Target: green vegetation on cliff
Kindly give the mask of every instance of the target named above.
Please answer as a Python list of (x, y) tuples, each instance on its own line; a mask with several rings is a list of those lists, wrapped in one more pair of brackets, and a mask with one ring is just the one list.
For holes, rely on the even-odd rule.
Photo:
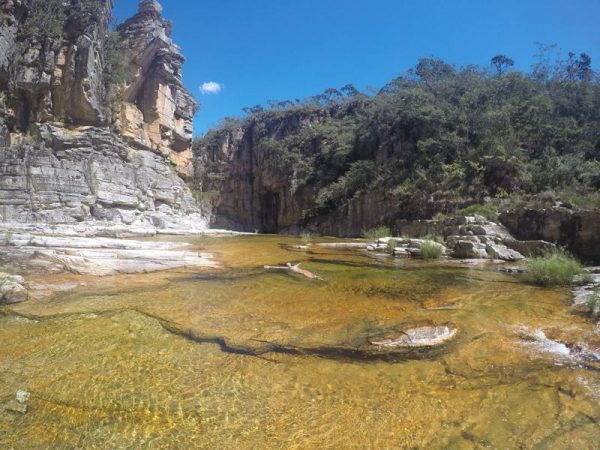
[(528, 74), (516, 71), (510, 58), (500, 55), (492, 59), (491, 69), (472, 66), (458, 68), (438, 59), (421, 59), (415, 68), (394, 80), (375, 95), (367, 96), (349, 85), (340, 90), (333, 89), (302, 102), (271, 102), (267, 109), (258, 106), (246, 110), (247, 115), (240, 119), (227, 119), (222, 126), (196, 141), (195, 149), (202, 162), (197, 181), (202, 191), (218, 190), (232, 157), (221, 153), (224, 141), (231, 143), (235, 135), (244, 135), (270, 171), (288, 179), (290, 189), (299, 190), (305, 185), (311, 188), (311, 203), (304, 213), (305, 220), (329, 214), (358, 196), (380, 191), (404, 218), (429, 218), (437, 212), (449, 212), (474, 205), (485, 210), (488, 217), (494, 217), (498, 208), (519, 200), (533, 198), (554, 202), (560, 200), (583, 204), (599, 200), (600, 176), (600, 83), (586, 54), (571, 54), (555, 63), (555, 46), (541, 48), (539, 60)]

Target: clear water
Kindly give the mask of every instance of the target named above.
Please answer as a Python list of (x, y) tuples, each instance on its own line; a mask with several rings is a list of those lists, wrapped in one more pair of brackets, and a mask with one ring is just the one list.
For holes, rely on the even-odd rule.
[[(310, 252), (292, 249), (300, 240), (278, 236), (192, 239), (197, 248), (216, 253), (224, 268), (195, 274), (187, 271), (97, 279), (72, 276), (32, 278), (36, 283), (79, 282), (80, 289), (0, 310), (0, 405), (11, 400), (19, 388), (31, 392), (27, 414), (0, 411), (0, 448), (195, 448), (218, 449), (273, 448), (307, 449), (352, 448), (483, 448), (600, 449), (600, 370), (576, 358), (561, 343), (585, 342), (593, 348), (600, 347), (600, 338), (592, 323), (569, 312), (569, 291), (536, 288), (521, 283), (516, 278), (495, 272), (493, 267), (466, 267), (373, 257), (357, 251), (313, 248)], [(372, 336), (417, 325), (453, 323), (459, 330), (458, 339), (438, 352), (408, 355), (394, 360), (368, 359), (331, 350), (359, 347)], [(311, 281), (291, 274), (266, 272), (262, 267), (289, 262), (303, 262), (303, 267), (321, 275), (326, 282)]]

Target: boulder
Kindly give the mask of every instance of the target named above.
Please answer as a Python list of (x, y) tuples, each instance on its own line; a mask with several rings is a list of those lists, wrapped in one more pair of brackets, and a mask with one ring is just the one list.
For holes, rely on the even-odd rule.
[(524, 256), (518, 252), (507, 247), (507, 246), (499, 244), (486, 244), (486, 251), (489, 257), (506, 261), (518, 261), (524, 259)]
[(469, 240), (460, 239), (455, 242), (453, 249), (452, 256), (455, 258), (465, 259), (474, 258), (488, 258), (487, 247), (483, 244)]
[[(573, 290), (573, 303), (572, 307), (573, 311), (584, 314), (596, 314), (600, 313), (600, 274), (591, 274), (592, 281), (586, 285), (580, 286)], [(590, 301), (596, 298), (598, 295), (598, 303)]]
[(12, 304), (24, 302), (28, 299), (28, 292), (25, 286), (25, 281), (23, 277), (0, 272), (0, 304)]

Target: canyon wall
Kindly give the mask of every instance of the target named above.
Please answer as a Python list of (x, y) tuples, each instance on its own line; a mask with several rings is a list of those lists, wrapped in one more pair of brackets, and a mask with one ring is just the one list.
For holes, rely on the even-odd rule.
[[(416, 186), (405, 192), (396, 186), (373, 183), (370, 188), (351, 191), (340, 201), (325, 208), (319, 208), (319, 198), (323, 192), (333, 192), (342, 179), (345, 190), (350, 185), (348, 171), (336, 181), (335, 174), (326, 179), (329, 169), (336, 166), (336, 147), (331, 151), (331, 142), (336, 139), (326, 132), (328, 124), (353, 112), (333, 107), (280, 112), (259, 113), (258, 118), (228, 123), (197, 141), (195, 147), (197, 166), (195, 183), (210, 199), (213, 205), (213, 222), (215, 226), (247, 231), (296, 234), (309, 232), (327, 235), (355, 237), (362, 235), (363, 230), (385, 224), (397, 235), (405, 234), (415, 238), (438, 233), (431, 219), (439, 212), (449, 213), (482, 201), (482, 196), (465, 186), (458, 186), (455, 190), (441, 189), (421, 190)], [(543, 240), (564, 246), (586, 262), (598, 262), (600, 258), (600, 209), (571, 207), (519, 208), (502, 213), (499, 219), (517, 239), (530, 241)], [(369, 150), (368, 143), (360, 142), (360, 131), (348, 141), (355, 143), (349, 155), (352, 161), (364, 159), (381, 165), (382, 171), (397, 168), (390, 156), (410, 143), (390, 143), (380, 138)], [(334, 128), (334, 133), (344, 133), (344, 126)], [(334, 154), (327, 162), (320, 159), (329, 153)]]
[[(192, 119), (197, 109), (195, 101), (183, 85), (181, 75), (183, 58), (179, 49), (170, 39), (171, 25), (161, 17), (161, 6), (154, 0), (142, 0), (137, 14), (112, 32), (109, 28), (113, 0), (47, 0), (5, 0), (0, 7), (0, 214), (5, 222), (69, 223), (96, 220), (127, 224), (156, 224), (198, 213), (195, 201), (184, 181), (192, 172)], [(122, 72), (122, 79), (113, 78), (117, 69)]]
[[(329, 153), (327, 138), (323, 132), (330, 121), (341, 120), (352, 112), (345, 108), (331, 107), (280, 113), (265, 113), (261, 120), (235, 124), (212, 131), (196, 142), (195, 150), (198, 167), (195, 183), (199, 189), (213, 194), (213, 225), (237, 230), (295, 234), (309, 232), (340, 236), (360, 236), (364, 229), (383, 224), (395, 228), (394, 223), (408, 219), (429, 219), (437, 212), (450, 210), (475, 198), (467, 193), (465, 198), (458, 192), (439, 191), (432, 193), (415, 191), (408, 194), (396, 192), (383, 186), (360, 190), (327, 208), (318, 208), (317, 201), (320, 189), (337, 180), (336, 167), (346, 164), (336, 160), (335, 154), (322, 161), (323, 155)], [(359, 161), (364, 158), (359, 152), (369, 153), (368, 159), (384, 165), (396, 145), (382, 141), (366, 149), (361, 146), (351, 152), (350, 158)], [(334, 173), (327, 179), (320, 175), (320, 166)], [(287, 153), (285, 148), (294, 147), (294, 155)]]

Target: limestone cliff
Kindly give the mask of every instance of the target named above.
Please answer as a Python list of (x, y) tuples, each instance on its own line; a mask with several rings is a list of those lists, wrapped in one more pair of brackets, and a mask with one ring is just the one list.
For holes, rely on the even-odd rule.
[(137, 14), (118, 28), (116, 38), (120, 57), (125, 63), (125, 78), (117, 83), (107, 80), (112, 0), (4, 0), (0, 5), (0, 212), (3, 221), (63, 223), (98, 220), (129, 224), (163, 222), (167, 216), (173, 217), (197, 213), (195, 202), (182, 178), (190, 175), (191, 166), (192, 118), (198, 107), (181, 82), (183, 57), (170, 38), (170, 24), (162, 18), (160, 5), (154, 0), (142, 0)]

